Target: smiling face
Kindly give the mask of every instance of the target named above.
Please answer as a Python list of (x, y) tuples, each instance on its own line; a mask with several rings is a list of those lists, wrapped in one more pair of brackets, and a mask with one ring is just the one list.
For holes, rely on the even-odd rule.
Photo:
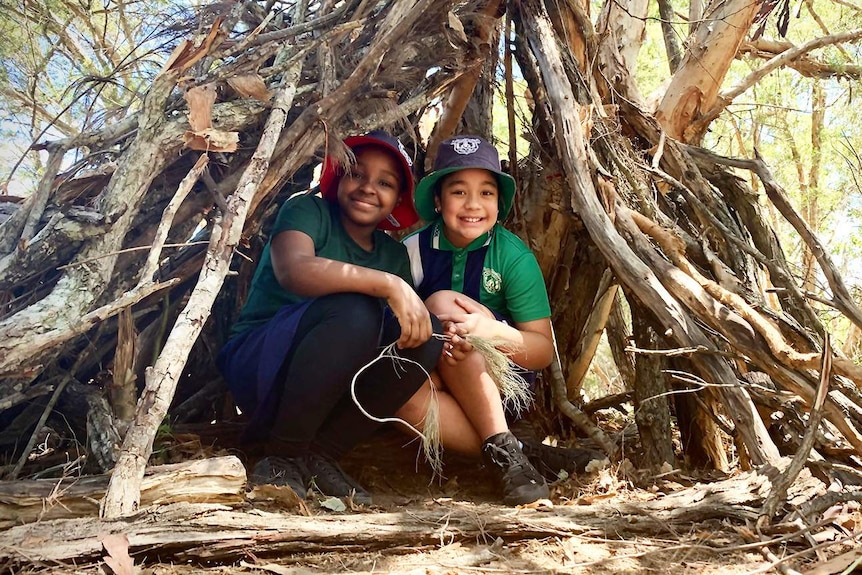
[(496, 224), (499, 212), (499, 196), (497, 180), (495, 174), (487, 170), (478, 168), (467, 168), (451, 173), (440, 180), (440, 193), (435, 198), (435, 205), (439, 210), (444, 223), (444, 234), (452, 245), (462, 248), (487, 232)]
[(341, 212), (341, 218), (345, 228), (354, 240), (361, 245), (366, 246), (378, 224), (386, 218), (399, 203), (403, 180), (399, 162), (387, 151), (381, 148), (371, 146), (354, 149), (356, 163), (339, 179), (337, 197)]

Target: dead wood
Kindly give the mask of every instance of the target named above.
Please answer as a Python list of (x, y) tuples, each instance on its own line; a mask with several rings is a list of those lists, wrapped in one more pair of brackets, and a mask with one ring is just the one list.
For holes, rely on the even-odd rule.
[[(5, 481), (0, 483), (0, 529), (6, 529), (15, 525), (64, 518), (84, 517), (90, 520), (99, 514), (99, 503), (106, 493), (110, 476), (106, 474), (56, 479)], [(153, 466), (148, 468), (141, 486), (141, 501), (143, 506), (160, 505), (183, 502), (190, 503), (212, 503), (235, 504), (242, 501), (246, 478), (245, 468), (236, 457), (228, 456), (167, 465)]]
[(233, 251), (239, 243), (249, 206), (269, 166), (274, 149), (283, 128), (296, 91), (299, 71), (295, 68), (285, 75), (259, 144), (234, 194), (230, 197), (223, 221), (214, 228), (203, 271), (186, 307), (171, 332), (163, 352), (147, 375), (146, 390), (138, 405), (136, 417), (127, 433), (104, 500), (101, 513), (105, 517), (112, 517), (133, 512), (139, 504), (140, 485), (152, 450), (153, 439), (172, 402), (176, 386), (191, 349), (209, 314), (216, 296), (228, 271)]
[(758, 10), (757, 6), (742, 0), (729, 1), (711, 4), (705, 17), (711, 25), (698, 27), (690, 41), (688, 49), (663, 98), (656, 111), (656, 117), (671, 137), (686, 142), (697, 143), (705, 131), (707, 124), (697, 122), (713, 106), (724, 78), (733, 59), (727, 56), (736, 53), (752, 23)]
[[(591, 180), (579, 176), (592, 172), (587, 161), (584, 139), (579, 123), (566, 120), (577, 116), (574, 106), (575, 99), (570, 86), (560, 83), (564, 76), (559, 53), (553, 43), (545, 40), (554, 37), (546, 18), (540, 8), (528, 2), (522, 5), (526, 16), (536, 27), (527, 31), (545, 77), (553, 123), (558, 128), (554, 140), (555, 148), (572, 190), (572, 203), (582, 218), (592, 237), (620, 279), (657, 315), (659, 320), (669, 331), (668, 335), (683, 345), (710, 345), (707, 339), (661, 284), (651, 269), (638, 259), (616, 231), (599, 201)], [(768, 435), (747, 394), (739, 389), (725, 394), (725, 399), (737, 419), (738, 427), (756, 464), (777, 460), (778, 452)], [(728, 381), (732, 379), (732, 373), (726, 365), (707, 357), (698, 362), (700, 367), (714, 374), (714, 381)], [(618, 209), (617, 222), (621, 220)]]
[[(858, 307), (829, 255), (828, 251), (810, 227), (796, 211), (788, 199), (785, 191), (776, 181), (760, 156), (752, 160), (736, 160), (722, 157), (701, 149), (690, 149), (694, 154), (705, 155), (719, 163), (750, 169), (760, 178), (770, 199), (785, 219), (799, 232), (800, 236), (814, 255), (832, 290), (833, 300), (829, 303), (838, 309), (857, 325), (862, 327), (862, 310)], [(844, 374), (849, 376), (856, 371), (848, 365)]]
[(612, 283), (612, 273), (606, 269), (603, 274), (595, 298), (590, 307), (591, 312), (578, 339), (578, 345), (570, 351), (575, 360), (568, 364), (568, 375), (566, 379), (566, 386), (568, 397), (580, 397), (584, 379), (597, 349), (619, 287)]
[(549, 370), (552, 376), (553, 394), (556, 407), (587, 435), (612, 458), (616, 458), (619, 452), (619, 446), (609, 437), (580, 409), (573, 403), (568, 398), (560, 364), (559, 354), (555, 352), (555, 357)]
[[(441, 541), (452, 542), (486, 538), (513, 541), (587, 533), (617, 539), (645, 534), (672, 533), (695, 522), (731, 518), (735, 521), (753, 520), (778, 470), (746, 473), (724, 481), (697, 485), (653, 500), (627, 503), (609, 502), (530, 509), (508, 509), (495, 506), (450, 503), (438, 510), (305, 516), (261, 511), (245, 512), (222, 505), (182, 504), (152, 506), (128, 517), (110, 520), (72, 519), (43, 520), (37, 523), (13, 527), (0, 534), (0, 559), (14, 562), (37, 561), (74, 561), (79, 564), (101, 560), (101, 538), (110, 533), (126, 533), (131, 554), (156, 548), (159, 561), (235, 561), (250, 552), (258, 556), (359, 549), (389, 552), (439, 545)], [(803, 473), (790, 490), (790, 498), (798, 505), (824, 491), (822, 484)]]
[(815, 440), (816, 432), (821, 422), (822, 410), (827, 394), (832, 373), (831, 367), (832, 351), (829, 338), (827, 337), (823, 351), (821, 369), (821, 377), (816, 396), (810, 411), (806, 430), (804, 434), (799, 448), (788, 467), (774, 484), (772, 490), (764, 503), (758, 525), (766, 525), (776, 512), (780, 503), (785, 500), (787, 490), (794, 481), (803, 468), (810, 454)]
[(425, 168), (427, 172), (432, 169), (440, 142), (454, 135), (480, 77), (484, 61), (488, 56), (492, 43), (493, 30), (499, 16), (501, 0), (489, 0), (474, 17), (476, 20), (473, 25), (475, 38), (469, 38), (465, 35), (463, 27), (460, 22), (454, 23), (451, 33), (452, 42), (462, 42), (466, 45), (472, 47), (475, 53), (468, 52), (466, 56), (471, 62), (452, 87), (434, 131), (431, 136), (426, 154)]
[[(662, 368), (664, 360), (659, 356), (644, 354), (635, 354), (635, 375), (633, 401), (640, 440), (643, 444), (643, 455), (639, 465), (645, 468), (658, 470), (666, 463), (672, 466), (675, 462), (672, 443), (670, 406), (665, 378)], [(659, 343), (659, 339), (653, 327), (648, 323), (646, 314), (633, 312), (633, 322), (632, 327), (635, 344), (641, 349), (656, 349)], [(686, 426), (680, 425), (682, 431)], [(682, 419), (682, 413), (677, 416)]]
[(620, 409), (623, 403), (627, 403), (632, 401), (634, 393), (633, 391), (627, 391), (620, 393), (607, 395), (587, 403), (583, 406), (584, 411), (589, 414), (592, 414), (599, 410), (612, 408), (616, 409)]
[[(39, 191), (10, 211), (0, 230), (0, 415), (16, 437), (44, 437), (38, 418), (59, 382), (89, 381), (73, 428), (88, 427), (87, 456), (93, 467), (112, 468), (120, 440), (124, 447), (106, 499), (106, 514), (132, 513), (157, 428), (165, 421), (211, 417), (224, 387), (212, 375), (214, 357), (240, 304), (273, 215), (283, 197), (307, 187), (313, 162), (328, 154), (338, 158), (343, 135), (383, 127), (401, 136), (416, 157), (430, 162), (438, 140), (460, 130), (489, 133), (490, 78), (476, 81), (496, 56), (495, 33), (504, 7), (514, 27), (514, 38), (506, 43), (529, 85), (528, 158), (511, 157), (519, 191), (512, 226), (536, 253), (551, 296), (558, 357), (538, 388), (538, 415), (561, 435), (575, 427), (614, 454), (625, 436), (598, 425), (593, 409), (635, 396), (647, 449), (657, 449), (653, 462), (689, 459), (724, 467), (728, 457), (719, 430), (732, 435), (742, 465), (772, 463), (814, 441), (809, 462), (823, 478), (854, 475), (862, 452), (862, 368), (836, 353), (822, 424), (806, 435), (805, 415), (814, 403), (826, 330), (793, 274), (752, 190), (726, 167), (750, 169), (759, 176), (769, 196), (817, 258), (833, 295), (820, 299), (860, 326), (860, 310), (821, 242), (795, 213), (763, 161), (718, 158), (679, 144), (674, 138), (696, 142), (724, 101), (718, 89), (757, 6), (731, 1), (711, 6), (710, 26), (698, 26), (655, 118), (644, 109), (631, 73), (646, 2), (632, 3), (631, 14), (608, 2), (594, 31), (586, 4), (472, 2), (454, 5), (426, 0), (334, 1), (321, 8), (302, 1), (281, 13), (254, 6), (256, 29), (240, 24), (248, 4), (238, 4), (200, 38), (186, 40), (147, 93), (141, 111), (104, 129), (34, 146), (50, 153)], [(682, 454), (668, 450), (666, 413), (643, 410), (665, 387), (655, 374), (651, 387), (634, 385), (632, 352), (641, 354), (641, 369), (655, 358), (646, 351), (662, 353), (691, 391), (676, 405), (678, 422), (689, 422)], [(580, 387), (607, 322), (615, 360), (632, 393), (581, 407)], [(123, 437), (120, 409), (108, 409), (98, 384), (112, 379), (125, 386), (125, 406), (138, 402), (133, 430)], [(213, 102), (211, 126), (201, 129), (181, 94), (205, 90)], [(628, 346), (628, 321), (651, 323), (663, 350)], [(184, 144), (233, 132), (240, 143), (234, 151), (189, 151)], [(429, 145), (423, 145), (417, 125), (437, 98), (447, 103)], [(772, 62), (809, 64), (804, 51), (778, 46)], [(711, 512), (749, 519), (758, 506), (736, 508), (716, 504)], [(261, 95), (285, 86), (291, 82), (292, 99), (274, 105)], [(768, 374), (772, 387), (756, 388), (741, 376), (749, 370)], [(613, 292), (618, 284), (633, 304), (626, 312)], [(183, 557), (219, 556), (220, 551), (189, 549)], [(510, 134), (515, 134), (512, 85), (508, 87)], [(71, 151), (85, 159), (59, 173)], [(253, 78), (258, 91), (243, 91), (239, 78)], [(239, 545), (227, 544), (223, 557), (237, 557)], [(175, 253), (165, 246), (202, 242)], [(859, 39), (857, 30), (828, 40)], [(114, 338), (123, 309), (123, 338)], [(277, 538), (273, 548), (294, 549)], [(203, 236), (189, 238), (200, 223)], [(210, 158), (206, 172), (198, 158)]]

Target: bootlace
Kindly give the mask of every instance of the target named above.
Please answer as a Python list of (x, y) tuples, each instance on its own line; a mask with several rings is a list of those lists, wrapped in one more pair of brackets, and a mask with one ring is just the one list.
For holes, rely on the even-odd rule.
[(520, 471), (530, 465), (529, 461), (523, 453), (518, 450), (511, 448), (515, 446), (508, 444), (504, 447), (489, 443), (485, 445), (485, 449), (488, 453), (493, 463), (508, 473)]

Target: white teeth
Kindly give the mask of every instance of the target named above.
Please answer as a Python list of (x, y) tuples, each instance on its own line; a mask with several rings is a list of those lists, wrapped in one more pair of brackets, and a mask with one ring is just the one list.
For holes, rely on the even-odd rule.
[(477, 223), (481, 221), (483, 219), (481, 218), (461, 218), (465, 221), (469, 223)]

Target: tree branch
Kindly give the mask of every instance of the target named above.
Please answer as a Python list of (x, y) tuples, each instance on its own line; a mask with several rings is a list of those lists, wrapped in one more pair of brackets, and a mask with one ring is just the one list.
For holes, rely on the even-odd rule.
[(212, 305), (228, 272), (233, 253), (239, 243), (251, 202), (268, 169), (298, 86), (302, 64), (300, 60), (284, 77), (258, 145), (235, 191), (228, 200), (228, 209), (222, 221), (214, 227), (206, 257), (199, 279), (183, 311), (177, 320), (155, 364), (147, 370), (145, 390), (138, 403), (137, 414), (126, 436), (101, 509), (102, 516), (108, 518), (130, 514), (137, 509), (140, 501), (141, 485), (149, 458), (152, 452), (153, 439), (169, 408), (189, 353), (211, 312)]
[(783, 189), (774, 178), (759, 153), (755, 150), (755, 159), (741, 159), (724, 157), (701, 148), (685, 146), (689, 153), (707, 158), (721, 164), (749, 170), (757, 174), (763, 184), (768, 197), (787, 221), (791, 224), (814, 255), (823, 272), (832, 291), (834, 306), (858, 326), (862, 328), (862, 310), (857, 306), (842, 277), (833, 263), (826, 248), (804, 220), (792, 206)]
[(783, 65), (787, 65), (795, 59), (813, 50), (826, 46), (847, 42), (852, 42), (862, 38), (862, 29), (856, 29), (836, 34), (815, 38), (803, 44), (787, 50), (772, 58), (761, 67), (748, 75), (737, 85), (727, 90), (720, 92), (713, 106), (694, 122), (695, 129), (702, 131), (738, 96), (750, 88), (768, 74)]

